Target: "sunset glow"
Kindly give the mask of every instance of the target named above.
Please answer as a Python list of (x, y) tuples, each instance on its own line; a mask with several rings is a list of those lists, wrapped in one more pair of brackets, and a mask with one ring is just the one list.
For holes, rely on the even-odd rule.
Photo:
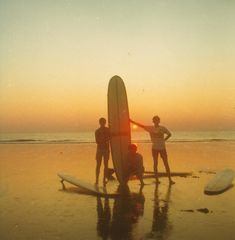
[(150, 125), (152, 116), (158, 114), (163, 122), (172, 129), (193, 130), (235, 130), (235, 44), (235, 3), (231, 1), (212, 2), (202, 1), (127, 1), (87, 1), (60, 1), (56, 3), (49, 1), (12, 1), (0, 1), (0, 27), (1, 31), (0, 42), (0, 132), (39, 131), (74, 131), (94, 129), (98, 124), (98, 119), (102, 116), (107, 117), (107, 91), (109, 79), (117, 74), (125, 81), (131, 118)]
[(133, 124), (132, 127), (133, 130), (135, 130), (139, 127), (137, 125)]

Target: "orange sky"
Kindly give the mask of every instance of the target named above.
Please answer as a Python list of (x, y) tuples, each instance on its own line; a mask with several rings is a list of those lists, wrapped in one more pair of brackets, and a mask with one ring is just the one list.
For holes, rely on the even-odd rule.
[(0, 100), (0, 132), (74, 131), (94, 129), (100, 116), (107, 117), (107, 91), (109, 79), (114, 75), (122, 77), (126, 85), (128, 96), (131, 118), (149, 125), (153, 115), (158, 114), (161, 118), (163, 124), (174, 130), (235, 130), (235, 36), (235, 3), (229, 2), (214, 3), (212, 7), (209, 1), (175, 1), (174, 3), (165, 1), (152, 1), (118, 2), (94, 1), (92, 5), (87, 2), (66, 1), (56, 4), (33, 1), (28, 4), (15, 0), (0, 2)]

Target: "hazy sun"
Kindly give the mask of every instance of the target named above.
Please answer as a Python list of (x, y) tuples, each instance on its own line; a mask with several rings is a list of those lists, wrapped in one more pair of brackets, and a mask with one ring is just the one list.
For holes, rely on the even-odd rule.
[(132, 127), (133, 129), (137, 129), (139, 127), (137, 125), (133, 124)]

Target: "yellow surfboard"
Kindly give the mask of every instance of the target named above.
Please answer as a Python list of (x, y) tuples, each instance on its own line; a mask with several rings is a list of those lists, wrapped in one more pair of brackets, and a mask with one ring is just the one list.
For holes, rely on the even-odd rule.
[(131, 138), (129, 117), (129, 113), (127, 96), (125, 86), (123, 80), (119, 76), (115, 76), (110, 79), (108, 87), (108, 120), (111, 137), (110, 143), (111, 147), (111, 151), (112, 159), (116, 175), (118, 180), (121, 185), (125, 185), (128, 180), (126, 172), (127, 166), (127, 158), (126, 160), (128, 150), (128, 146), (131, 142)]

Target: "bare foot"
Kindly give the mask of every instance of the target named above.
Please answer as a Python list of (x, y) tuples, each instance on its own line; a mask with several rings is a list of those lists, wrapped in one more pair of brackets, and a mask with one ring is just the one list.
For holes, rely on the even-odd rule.
[(143, 182), (141, 182), (140, 185), (143, 186), (146, 184)]
[(161, 183), (157, 178), (155, 183), (157, 184), (160, 184)]
[(169, 183), (171, 185), (175, 184), (176, 183), (172, 180), (170, 180)]
[(109, 181), (104, 179), (103, 181), (103, 185), (106, 186), (106, 185), (108, 182)]

